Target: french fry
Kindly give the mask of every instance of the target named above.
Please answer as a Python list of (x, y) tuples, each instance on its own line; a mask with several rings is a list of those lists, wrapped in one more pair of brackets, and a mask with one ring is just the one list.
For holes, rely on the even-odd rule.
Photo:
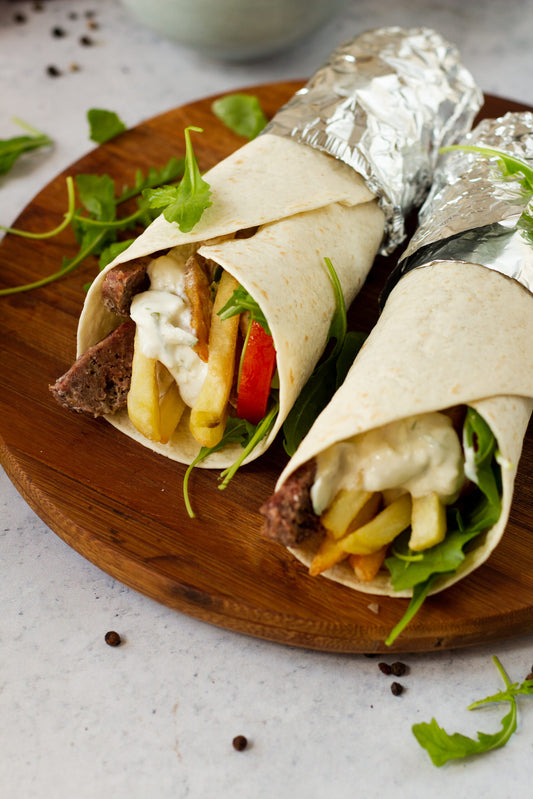
[(310, 565), (309, 570), (310, 576), (317, 576), (323, 572), (331, 568), (337, 563), (347, 558), (349, 554), (341, 548), (339, 542), (325, 535)]
[[(142, 351), (136, 334), (134, 342), (134, 350), (131, 383), (127, 399), (128, 415), (132, 423), (141, 434), (150, 440), (162, 443), (168, 443), (183, 413), (185, 405), (182, 399), (177, 385), (168, 370), (157, 360), (147, 357)], [(161, 389), (166, 389), (161, 397)]]
[(144, 436), (152, 441), (160, 441), (160, 433), (159, 390), (157, 378), (157, 360), (148, 357), (142, 352), (139, 342), (138, 332), (136, 332), (134, 340), (134, 351), (132, 365), (131, 383), (127, 398), (127, 409), (130, 420), (136, 429)]
[(221, 440), (225, 427), (228, 401), (232, 387), (235, 364), (235, 354), (239, 321), (238, 314), (223, 321), (218, 315), (218, 311), (228, 302), (239, 283), (228, 272), (223, 271), (213, 307), (209, 337), (209, 354), (207, 374), (195, 404), (191, 411), (189, 426), (192, 435), (202, 446), (209, 447), (215, 446)]
[(174, 380), (159, 401), (160, 423), (160, 443), (168, 443), (180, 420), (185, 408), (185, 403), (181, 397), (178, 385)]
[[(337, 563), (347, 558), (348, 554), (342, 547), (341, 543), (342, 539), (336, 539), (326, 534), (310, 566), (309, 570), (310, 576), (316, 576), (330, 568)], [(348, 529), (351, 531), (369, 522), (377, 513), (381, 503), (381, 493), (358, 492), (362, 497), (364, 503), (354, 518), (349, 523)], [(342, 499), (341, 503), (347, 507), (348, 503), (346, 499)], [(359, 498), (354, 504), (360, 505)], [(320, 519), (324, 522), (324, 514)]]
[(370, 521), (346, 536), (339, 542), (342, 548), (348, 553), (365, 555), (373, 553), (392, 541), (398, 535), (410, 525), (411, 519), (411, 494), (403, 494), (378, 514)]
[(424, 550), (441, 542), (445, 537), (447, 528), (445, 507), (434, 491), (422, 497), (413, 497), (412, 506), (412, 530), (409, 542), (410, 549), (416, 552)]
[(353, 554), (349, 555), (348, 560), (354, 571), (356, 578), (363, 582), (368, 582), (374, 579), (381, 567), (385, 559), (388, 547), (388, 545), (384, 545), (382, 548), (368, 555), (359, 555)]
[(337, 540), (345, 535), (352, 521), (371, 497), (372, 493), (367, 491), (352, 489), (341, 489), (336, 495), (328, 507), (323, 513), (321, 517), (321, 521), (329, 536), (335, 540)]

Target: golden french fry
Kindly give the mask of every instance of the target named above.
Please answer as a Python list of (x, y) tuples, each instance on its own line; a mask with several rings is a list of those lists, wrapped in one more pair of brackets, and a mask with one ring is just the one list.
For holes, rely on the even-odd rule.
[(372, 493), (367, 491), (351, 489), (341, 489), (336, 495), (328, 507), (323, 513), (321, 517), (321, 521), (329, 536), (336, 540), (345, 535), (352, 521), (371, 497)]
[(439, 543), (445, 538), (447, 528), (445, 507), (434, 491), (422, 497), (413, 497), (412, 506), (412, 530), (409, 542), (410, 549), (414, 551), (421, 551)]
[(359, 555), (353, 554), (349, 555), (348, 560), (354, 571), (356, 578), (363, 582), (368, 582), (374, 579), (381, 567), (385, 559), (388, 547), (388, 545), (384, 545), (382, 548), (368, 555)]
[(160, 422), (160, 443), (168, 443), (180, 420), (185, 408), (185, 403), (181, 397), (178, 385), (173, 381), (165, 394), (161, 397), (159, 402)]
[(141, 351), (138, 334), (136, 331), (134, 342), (134, 351), (132, 365), (131, 383), (127, 398), (127, 409), (130, 420), (136, 429), (144, 436), (152, 441), (160, 441), (160, 433), (159, 391), (157, 377), (157, 360), (148, 357)]
[(342, 549), (338, 542), (325, 535), (309, 567), (309, 575), (316, 576), (331, 568), (337, 563), (347, 558), (349, 554)]
[(202, 446), (209, 447), (215, 446), (221, 439), (224, 431), (229, 397), (232, 386), (235, 363), (235, 355), (239, 318), (238, 314), (223, 321), (218, 315), (218, 311), (228, 302), (239, 283), (227, 272), (223, 271), (213, 307), (209, 337), (209, 356), (207, 368), (207, 374), (195, 404), (191, 411), (189, 427), (193, 436)]
[(389, 505), (370, 521), (347, 535), (339, 542), (343, 549), (351, 554), (369, 554), (376, 551), (393, 540), (398, 535), (410, 525), (411, 517), (411, 495), (404, 494)]

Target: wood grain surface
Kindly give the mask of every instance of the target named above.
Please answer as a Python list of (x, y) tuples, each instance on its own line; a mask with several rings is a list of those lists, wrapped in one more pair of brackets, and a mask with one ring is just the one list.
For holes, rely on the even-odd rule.
[[(405, 611), (406, 600), (362, 595), (322, 578), (313, 578), (283, 547), (261, 538), (258, 508), (269, 495), (286, 460), (281, 444), (275, 444), (264, 457), (241, 470), (225, 492), (218, 489), (217, 472), (194, 470), (189, 487), (198, 518), (191, 520), (185, 511), (182, 494), (184, 467), (155, 454), (121, 435), (103, 420), (92, 420), (59, 408), (47, 388), (67, 368), (75, 357), (75, 332), (87, 282), (97, 273), (96, 259), (89, 259), (78, 271), (44, 288), (0, 299), (0, 453), (2, 465), (26, 501), (56, 534), (82, 555), (121, 582), (182, 613), (234, 631), (290, 645), (328, 651), (367, 653), (385, 651), (384, 638)], [(512, 513), (504, 539), (486, 565), (453, 587), (428, 601), (392, 649), (399, 651), (420, 651), (467, 646), (533, 631), (533, 487), (533, 432), (530, 426), (520, 467)], [(213, 117), (210, 98), (159, 115), (87, 154), (41, 191), (16, 220), (15, 226), (36, 232), (52, 228), (62, 220), (66, 205), (65, 175), (109, 173), (120, 184), (133, 184), (135, 169), (163, 165), (172, 155), (183, 156), (183, 128), (197, 124), (206, 131), (193, 142), (200, 167), (203, 171), (244, 143)], [(72, 233), (67, 231), (52, 240), (34, 241), (7, 235), (0, 244), (0, 288), (26, 283), (58, 270), (62, 258), (77, 252)], [(377, 317), (377, 298), (391, 260), (380, 259), (350, 312), (351, 327), (369, 330)], [(252, 87), (269, 117), (300, 86), (299, 82)], [(524, 106), (489, 96), (481, 115), (494, 116)]]

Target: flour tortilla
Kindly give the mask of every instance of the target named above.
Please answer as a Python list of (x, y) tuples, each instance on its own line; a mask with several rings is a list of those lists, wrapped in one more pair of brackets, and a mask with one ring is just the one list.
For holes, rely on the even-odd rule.
[[(381, 244), (384, 231), (384, 215), (362, 178), (346, 165), (316, 150), (270, 134), (265, 134), (250, 142), (210, 170), (205, 177), (211, 188), (212, 203), (190, 233), (182, 233), (176, 225), (159, 216), (134, 243), (105, 269), (92, 285), (85, 302), (78, 328), (78, 356), (114, 329), (122, 320), (104, 308), (100, 296), (105, 273), (120, 263), (177, 247), (185, 257), (196, 250), (203, 256), (216, 262), (237, 279), (259, 304), (268, 322), (276, 348), (280, 387), (280, 409), (273, 430), (253, 451), (248, 461), (260, 456), (272, 442), (324, 349), (331, 319), (335, 309), (335, 296), (323, 258), (330, 258), (338, 275), (347, 306), (362, 286)], [(187, 411), (170, 442), (164, 445), (150, 442), (138, 433), (123, 412), (105, 418), (121, 431), (145, 446), (179, 462), (190, 464), (200, 447), (188, 431)], [(240, 445), (230, 445), (202, 462), (202, 467), (223, 468), (231, 464), (242, 452)], [(231, 238), (237, 231), (258, 226), (258, 231), (249, 238)]]
[[(480, 540), (454, 575), (440, 577), (432, 593), (448, 587), (475, 569), (487, 559), (503, 535), (509, 516), (515, 478), (524, 438), (533, 404), (533, 297), (519, 283), (496, 272), (475, 264), (439, 262), (412, 271), (401, 280), (391, 294), (380, 318), (352, 366), (344, 383), (315, 423), (279, 478), (277, 489), (300, 466), (334, 444), (366, 431), (412, 415), (441, 410), (460, 404), (467, 404), (476, 409), (489, 425), (497, 440), (502, 460), (503, 501), (500, 519)], [(358, 581), (350, 568), (341, 563), (323, 575), (364, 593), (409, 597), (412, 591), (394, 591), (388, 573), (380, 572), (376, 579), (368, 583)], [(319, 544), (315, 540), (291, 549), (298, 559), (309, 566)]]

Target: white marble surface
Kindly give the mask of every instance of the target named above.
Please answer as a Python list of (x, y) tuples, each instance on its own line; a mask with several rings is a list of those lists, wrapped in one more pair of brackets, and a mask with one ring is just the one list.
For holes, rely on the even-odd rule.
[[(467, 704), (501, 688), (490, 656), (497, 653), (513, 680), (523, 680), (533, 664), (533, 636), (457, 652), (403, 657), (410, 667), (402, 697), (394, 697), (375, 659), (296, 650), (226, 632), (173, 612), (122, 586), (69, 549), (32, 512), (0, 470), (0, 795), (8, 799), (91, 799), (198, 798), (237, 799), (378, 797), (506, 797), (528, 795), (533, 739), (533, 707), (527, 698), (520, 702), (519, 729), (506, 747), (481, 758), (436, 769), (412, 736), (411, 724), (435, 716), (444, 727), (473, 735), (477, 729), (496, 731), (503, 708), (466, 712)], [(383, 24), (431, 25), (457, 44), (483, 90), (533, 104), (531, 40), (533, 5), (525, 0), (503, 2), (348, 0), (345, 12), (307, 42), (286, 53), (252, 64), (224, 64), (190, 53), (138, 26), (114, 0), (44, 0), (39, 12), (32, 2), (0, 2), (0, 139), (18, 133), (10, 118), (18, 116), (50, 134), (56, 143), (52, 152), (33, 154), (0, 181), (0, 223), (10, 224), (32, 196), (63, 168), (90, 149), (85, 113), (93, 105), (116, 110), (129, 126), (189, 100), (246, 85), (305, 76), (317, 66), (333, 46), (357, 32)], [(102, 639), (107, 629), (118, 629), (125, 642), (114, 650)], [(235, 752), (230, 744), (235, 734), (246, 734), (251, 744), (245, 752)], [(87, 30), (86, 11), (94, 11), (98, 29)], [(85, 33), (94, 39), (94, 47), (81, 47), (78, 38)], [(50, 63), (65, 73), (54, 79), (45, 74)], [(60, 40), (50, 35), (56, 24), (69, 34)], [(25, 24), (12, 21), (16, 12), (28, 16)]]

